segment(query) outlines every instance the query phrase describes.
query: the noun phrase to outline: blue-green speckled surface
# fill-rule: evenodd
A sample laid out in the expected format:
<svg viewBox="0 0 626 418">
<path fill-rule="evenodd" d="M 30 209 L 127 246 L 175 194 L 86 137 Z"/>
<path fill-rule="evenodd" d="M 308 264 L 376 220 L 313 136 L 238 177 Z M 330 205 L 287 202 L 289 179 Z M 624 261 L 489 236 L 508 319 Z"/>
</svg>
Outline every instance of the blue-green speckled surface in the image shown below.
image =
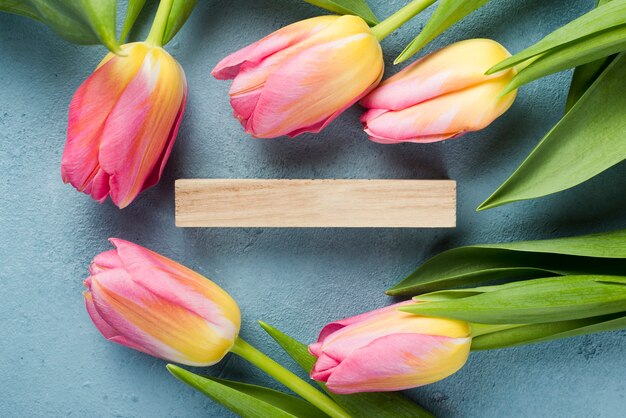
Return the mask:
<svg viewBox="0 0 626 418">
<path fill-rule="evenodd" d="M 88 320 L 81 297 L 88 264 L 95 254 L 108 248 L 107 236 L 129 239 L 169 256 L 217 281 L 239 301 L 244 318 L 243 336 L 277 359 L 292 364 L 255 322 L 260 318 L 309 343 L 326 322 L 391 302 L 382 292 L 421 262 L 444 249 L 470 243 L 553 237 L 626 227 L 624 163 L 585 184 L 562 194 L 479 213 L 473 209 L 505 179 L 561 115 L 571 73 L 557 74 L 524 87 L 512 109 L 486 130 L 440 144 L 383 146 L 369 142 L 359 128 L 359 108 L 352 108 L 320 135 L 267 141 L 248 138 L 230 112 L 226 83 L 211 79 L 209 72 L 220 58 L 282 26 L 323 12 L 296 0 L 202 0 L 183 30 L 168 47 L 187 71 L 190 95 L 179 138 L 161 183 L 121 212 L 109 202 L 99 205 L 60 181 L 60 160 L 65 137 L 67 107 L 73 93 L 106 52 L 100 47 L 77 47 L 58 39 L 42 25 L 16 16 L 0 15 L 0 298 L 0 417 L 199 417 L 232 416 L 228 411 L 170 377 L 161 361 L 105 341 Z M 359 229 L 178 229 L 174 227 L 173 179 L 195 177 L 322 178 L 450 178 L 458 180 L 458 228 L 423 230 Z M 619 417 L 626 408 L 626 332 L 621 331 L 525 347 L 473 354 L 463 370 L 442 382 L 408 392 L 411 396 L 442 417 Z M 427 51 L 457 40 L 473 37 L 493 37 L 515 53 L 592 7 L 594 0 L 495 0 L 428 46 Z M 240 359 L 229 356 L 221 363 L 202 372 L 280 387 Z M 431 9 L 383 42 L 389 73 L 392 59 L 423 25 Z M 381 18 L 403 5 L 405 1 L 369 1 Z"/>
</svg>

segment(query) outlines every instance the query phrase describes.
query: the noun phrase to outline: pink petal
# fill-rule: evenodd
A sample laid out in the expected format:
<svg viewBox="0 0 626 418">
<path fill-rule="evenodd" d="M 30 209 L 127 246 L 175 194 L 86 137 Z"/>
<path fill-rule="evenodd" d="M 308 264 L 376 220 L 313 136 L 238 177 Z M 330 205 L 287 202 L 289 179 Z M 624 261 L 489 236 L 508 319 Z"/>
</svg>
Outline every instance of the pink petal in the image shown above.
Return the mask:
<svg viewBox="0 0 626 418">
<path fill-rule="evenodd" d="M 163 150 L 171 146 L 171 139 L 172 128 L 178 121 L 185 90 L 185 78 L 177 62 L 162 49 L 152 48 L 146 56 L 142 66 L 136 75 L 126 88 L 111 111 L 102 132 L 102 141 L 99 152 L 100 165 L 110 176 L 111 197 L 114 203 L 121 208 L 127 206 L 144 189 L 144 185 L 155 168 L 162 165 L 164 154 Z"/>
<path fill-rule="evenodd" d="M 228 56 L 219 62 L 212 71 L 212 75 L 217 79 L 221 80 L 234 78 L 239 72 L 243 63 L 258 64 L 266 58 L 280 51 L 296 44 L 312 36 L 326 27 L 338 18 L 338 16 L 321 16 L 297 22 L 287 26 L 244 48 Z"/>
<path fill-rule="evenodd" d="M 81 85 L 72 98 L 69 111 L 67 140 L 63 154 L 61 168 L 63 181 L 70 184 L 80 191 L 86 191 L 87 187 L 92 194 L 91 183 L 100 171 L 98 153 L 103 127 L 107 117 L 128 84 L 139 68 L 142 59 L 135 59 L 139 55 L 146 53 L 131 44 L 124 48 L 127 52 L 133 51 L 133 59 L 114 56 L 105 58 L 105 62 Z M 94 192 L 96 200 L 102 200 L 101 182 Z"/>
<path fill-rule="evenodd" d="M 157 184 L 161 177 L 166 164 L 169 158 L 178 134 L 179 129 L 186 105 L 187 97 L 187 83 L 185 77 L 184 82 L 184 93 L 181 105 L 174 124 L 167 140 L 167 144 L 162 154 L 156 164 L 153 170 L 144 183 L 141 190 L 141 192 Z M 183 67 L 180 67 L 181 73 L 184 75 Z"/>
<path fill-rule="evenodd" d="M 468 87 L 503 75 L 499 73 L 487 76 L 485 72 L 494 65 L 510 55 L 507 50 L 498 43 L 488 39 L 471 39 L 452 44 L 426 56 L 421 58 L 404 69 L 381 83 L 378 88 L 361 101 L 361 105 L 368 108 L 378 108 L 390 110 L 399 110 L 450 92 L 461 90 Z"/>
<path fill-rule="evenodd" d="M 334 368 L 327 382 L 328 389 L 334 393 L 345 394 L 360 392 L 395 391 L 411 388 L 438 381 L 458 371 L 464 364 L 469 354 L 471 339 L 414 334 L 393 334 L 378 339 L 353 353 Z"/>
<path fill-rule="evenodd" d="M 92 321 L 96 327 L 100 332 L 106 339 L 110 339 L 114 337 L 119 335 L 119 332 L 114 328 L 109 325 L 100 315 L 97 310 L 95 306 L 90 292 L 87 291 L 83 293 L 84 297 L 85 305 L 88 313 Z"/>
<path fill-rule="evenodd" d="M 289 135 L 294 136 L 302 132 L 317 131 L 329 123 L 379 81 L 382 76 L 382 57 L 378 43 L 373 36 L 363 33 L 315 45 L 298 54 L 284 63 L 268 77 L 257 104 L 256 109 L 246 126 L 246 131 L 257 137 L 268 138 Z"/>
<path fill-rule="evenodd" d="M 122 262 L 118 255 L 116 250 L 110 250 L 105 252 L 98 254 L 94 259 L 89 268 L 92 275 L 94 275 L 98 273 L 106 270 L 115 268 L 122 267 Z"/>
<path fill-rule="evenodd" d="M 512 92 L 501 98 L 499 94 L 508 82 L 507 78 L 495 78 L 463 90 L 443 95 L 401 110 L 382 112 L 367 112 L 363 115 L 362 120 L 366 131 L 374 141 L 390 143 L 397 142 L 432 142 L 460 136 L 465 133 L 482 129 L 487 126 L 508 109 L 513 103 L 516 93 Z"/>
</svg>

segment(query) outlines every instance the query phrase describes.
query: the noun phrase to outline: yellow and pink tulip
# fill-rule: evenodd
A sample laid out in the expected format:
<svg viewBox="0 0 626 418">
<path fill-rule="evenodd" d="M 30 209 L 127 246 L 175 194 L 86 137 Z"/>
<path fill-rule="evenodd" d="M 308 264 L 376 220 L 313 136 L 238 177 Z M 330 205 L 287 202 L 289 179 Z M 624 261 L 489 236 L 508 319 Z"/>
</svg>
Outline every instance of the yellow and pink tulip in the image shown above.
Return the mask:
<svg viewBox="0 0 626 418">
<path fill-rule="evenodd" d="M 467 322 L 447 319 L 424 317 L 400 311 L 396 308 L 414 302 L 410 301 L 393 305 L 326 325 L 321 332 L 317 342 L 309 346 L 309 350 L 317 359 L 311 374 L 311 378 L 325 383 L 330 391 L 339 394 L 348 394 L 362 392 L 395 391 L 425 385 L 441 380 L 459 370 L 465 363 L 470 353 L 471 341 L 470 326 Z"/>
<path fill-rule="evenodd" d="M 502 91 L 516 73 L 511 69 L 485 76 L 486 70 L 511 55 L 502 45 L 490 39 L 470 39 L 447 46 L 418 60 L 393 76 L 385 80 L 374 90 L 360 101 L 361 105 L 369 109 L 361 118 L 365 131 L 372 141 L 387 144 L 406 142 L 425 143 L 439 141 L 460 136 L 465 133 L 485 128 L 508 109 L 516 98 L 516 90 L 501 97 Z"/>
<path fill-rule="evenodd" d="M 67 139 L 62 159 L 62 179 L 101 203 L 109 196 L 118 207 L 123 208 L 132 202 L 140 193 L 158 182 L 171 152 L 184 111 L 187 94 L 187 85 L 184 71 L 177 61 L 161 47 L 142 42 L 123 45 L 120 56 L 110 53 L 104 58 L 95 71 L 77 90 L 70 103 Z"/>
<path fill-rule="evenodd" d="M 238 336 L 240 325 L 240 311 L 235 301 L 219 286 L 197 273 L 167 258 L 138 245 L 119 239 L 111 239 L 115 249 L 97 255 L 90 267 L 90 277 L 84 282 L 88 288 L 84 295 L 87 310 L 94 324 L 106 339 L 159 358 L 194 366 L 206 366 L 216 364 L 231 350 Z"/>
<path fill-rule="evenodd" d="M 322 16 L 301 21 L 285 27 L 223 59 L 212 71 L 214 77 L 221 80 L 233 79 L 229 94 L 235 116 L 241 123 L 247 133 L 260 138 L 271 138 L 286 135 L 292 137 L 305 132 L 319 132 L 346 109 L 355 103 L 380 82 L 384 68 L 381 46 L 368 26 L 361 18 L 354 16 Z"/>
</svg>

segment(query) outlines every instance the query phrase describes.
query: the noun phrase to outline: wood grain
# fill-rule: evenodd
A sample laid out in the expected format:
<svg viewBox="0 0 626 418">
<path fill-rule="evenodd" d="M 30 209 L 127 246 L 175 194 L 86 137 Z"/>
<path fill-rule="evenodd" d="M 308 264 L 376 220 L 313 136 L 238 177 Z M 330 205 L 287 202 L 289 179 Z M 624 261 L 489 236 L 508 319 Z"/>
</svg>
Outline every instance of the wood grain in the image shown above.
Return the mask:
<svg viewBox="0 0 626 418">
<path fill-rule="evenodd" d="M 456 223 L 456 182 L 451 180 L 299 180 L 231 179 L 180 179 L 175 182 L 176 222 L 177 227 L 454 227 Z"/>
</svg>

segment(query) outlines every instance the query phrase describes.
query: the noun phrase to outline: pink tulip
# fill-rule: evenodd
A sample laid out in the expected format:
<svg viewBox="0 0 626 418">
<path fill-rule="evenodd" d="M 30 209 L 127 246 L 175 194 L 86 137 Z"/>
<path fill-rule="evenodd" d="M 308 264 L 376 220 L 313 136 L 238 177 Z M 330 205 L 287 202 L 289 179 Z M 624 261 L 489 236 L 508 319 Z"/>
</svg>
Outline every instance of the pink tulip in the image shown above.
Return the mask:
<svg viewBox="0 0 626 418">
<path fill-rule="evenodd" d="M 356 102 L 378 84 L 382 76 L 384 65 L 380 45 L 365 22 L 356 16 L 322 16 L 301 21 L 283 28 L 231 55 L 222 60 L 211 72 L 216 79 L 234 79 L 229 94 L 235 117 L 241 122 L 246 132 L 260 138 L 270 138 L 286 135 L 293 137 L 304 132 L 319 132 L 346 109 Z"/>
<path fill-rule="evenodd" d="M 123 45 L 123 55 L 108 54 L 95 71 L 77 90 L 70 104 L 67 140 L 62 159 L 62 178 L 65 183 L 70 183 L 78 190 L 90 195 L 99 202 L 103 202 L 109 194 L 118 207 L 123 208 L 132 202 L 140 192 L 156 184 L 160 178 L 175 141 L 185 106 L 187 91 L 185 74 L 178 62 L 162 48 L 142 42 Z"/>
<path fill-rule="evenodd" d="M 423 317 L 396 310 L 399 306 L 415 303 L 408 301 L 332 323 L 323 328 L 317 342 L 309 346 L 309 352 L 318 358 L 311 373 L 311 378 L 326 383 L 328 389 L 334 393 L 345 394 L 360 392 L 393 391 L 415 387 L 435 382 L 452 374 L 461 368 L 467 360 L 471 347 L 470 326 L 466 322 L 446 319 Z"/>
<path fill-rule="evenodd" d="M 420 59 L 380 84 L 374 91 L 361 100 L 360 104 L 369 109 L 361 118 L 365 131 L 372 141 L 387 144 L 406 142 L 426 143 L 439 141 L 460 136 L 468 132 L 483 129 L 506 111 L 512 104 L 516 96 L 516 91 L 500 96 L 504 88 L 515 75 L 515 70 L 511 69 L 491 75 L 484 74 L 488 69 L 510 55 L 506 49 L 496 42 L 488 39 L 471 39 L 450 45 Z"/>
<path fill-rule="evenodd" d="M 233 346 L 238 335 L 240 324 L 240 311 L 234 300 L 219 286 L 195 272 L 167 258 L 132 243 L 119 239 L 110 239 L 116 249 L 104 252 L 96 256 L 90 267 L 90 277 L 84 281 L 89 290 L 84 293 L 86 308 L 94 324 L 106 339 L 153 356 L 192 366 L 207 366 L 219 362 Z"/>
</svg>

